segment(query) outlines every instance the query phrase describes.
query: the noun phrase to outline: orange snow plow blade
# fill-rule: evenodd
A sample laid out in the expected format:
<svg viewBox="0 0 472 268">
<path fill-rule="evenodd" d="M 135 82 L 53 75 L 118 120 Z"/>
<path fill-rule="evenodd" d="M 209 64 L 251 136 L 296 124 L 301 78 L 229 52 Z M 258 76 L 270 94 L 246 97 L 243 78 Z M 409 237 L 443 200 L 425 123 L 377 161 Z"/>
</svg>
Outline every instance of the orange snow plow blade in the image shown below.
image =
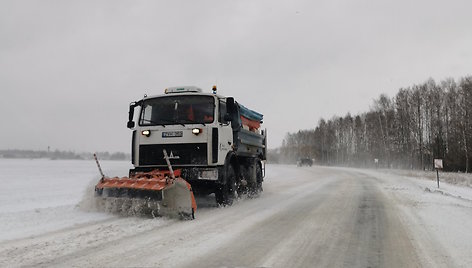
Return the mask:
<svg viewBox="0 0 472 268">
<path fill-rule="evenodd" d="M 194 214 L 197 208 L 191 185 L 180 176 L 180 170 L 172 171 L 165 171 L 156 170 L 149 172 L 137 173 L 129 177 L 118 178 L 118 177 L 109 178 L 104 176 L 95 187 L 95 192 L 97 196 L 101 196 L 105 202 L 114 207 L 112 210 L 117 212 L 124 211 L 134 211 L 134 214 L 150 214 L 154 216 L 178 216 L 182 218 L 194 218 Z"/>
</svg>

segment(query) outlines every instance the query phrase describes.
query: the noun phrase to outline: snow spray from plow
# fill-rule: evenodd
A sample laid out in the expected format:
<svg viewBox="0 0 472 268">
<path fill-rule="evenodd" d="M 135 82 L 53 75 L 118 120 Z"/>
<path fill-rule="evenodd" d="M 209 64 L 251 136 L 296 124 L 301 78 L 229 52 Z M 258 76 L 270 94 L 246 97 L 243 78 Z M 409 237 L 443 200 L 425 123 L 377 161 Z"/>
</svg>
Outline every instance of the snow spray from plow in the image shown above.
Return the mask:
<svg viewBox="0 0 472 268">
<path fill-rule="evenodd" d="M 145 215 L 160 216 L 179 217 L 185 219 L 193 219 L 197 206 L 191 186 L 187 181 L 180 177 L 181 173 L 180 170 L 173 171 L 166 151 L 164 148 L 163 153 L 169 169 L 164 171 L 158 169 L 148 172 L 140 172 L 123 178 L 115 177 L 111 178 L 105 176 L 95 153 L 94 155 L 99 171 L 101 175 L 101 179 L 95 187 L 95 193 L 99 207 L 107 211 L 122 213 L 127 213 L 133 215 Z"/>
</svg>

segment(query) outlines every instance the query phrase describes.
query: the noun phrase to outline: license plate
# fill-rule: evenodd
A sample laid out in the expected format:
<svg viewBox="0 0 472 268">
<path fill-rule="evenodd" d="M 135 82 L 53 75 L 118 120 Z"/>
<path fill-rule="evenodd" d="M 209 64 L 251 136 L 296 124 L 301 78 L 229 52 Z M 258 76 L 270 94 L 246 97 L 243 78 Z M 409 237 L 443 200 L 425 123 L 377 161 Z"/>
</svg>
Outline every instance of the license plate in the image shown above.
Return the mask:
<svg viewBox="0 0 472 268">
<path fill-rule="evenodd" d="M 172 131 L 170 132 L 162 132 L 162 136 L 163 138 L 176 137 L 181 137 L 183 136 L 183 132 L 181 131 Z"/>
</svg>

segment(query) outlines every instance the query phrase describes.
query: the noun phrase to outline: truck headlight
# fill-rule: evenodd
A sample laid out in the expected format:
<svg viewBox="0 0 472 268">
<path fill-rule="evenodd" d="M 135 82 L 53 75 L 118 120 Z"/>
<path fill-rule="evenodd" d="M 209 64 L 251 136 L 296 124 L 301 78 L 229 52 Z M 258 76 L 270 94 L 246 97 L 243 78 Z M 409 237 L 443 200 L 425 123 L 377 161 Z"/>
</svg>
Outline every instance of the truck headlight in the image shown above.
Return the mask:
<svg viewBox="0 0 472 268">
<path fill-rule="evenodd" d="M 149 137 L 151 133 L 150 130 L 144 130 L 140 133 L 143 133 L 141 134 L 147 137 Z"/>
<path fill-rule="evenodd" d="M 198 135 L 201 133 L 202 133 L 202 129 L 198 128 L 193 128 L 192 131 L 193 134 Z"/>
</svg>

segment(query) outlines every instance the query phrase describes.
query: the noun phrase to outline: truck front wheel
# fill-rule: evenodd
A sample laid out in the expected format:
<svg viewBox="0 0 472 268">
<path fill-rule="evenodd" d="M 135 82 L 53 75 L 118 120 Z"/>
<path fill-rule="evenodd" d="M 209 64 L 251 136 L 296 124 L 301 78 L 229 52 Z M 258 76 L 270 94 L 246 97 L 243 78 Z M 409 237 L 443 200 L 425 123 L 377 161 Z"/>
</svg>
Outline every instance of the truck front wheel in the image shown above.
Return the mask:
<svg viewBox="0 0 472 268">
<path fill-rule="evenodd" d="M 224 184 L 217 184 L 215 191 L 215 195 L 216 201 L 218 205 L 226 206 L 230 206 L 234 203 L 233 202 L 237 197 L 236 172 L 231 164 L 227 169 L 226 174 L 226 183 Z"/>
</svg>

